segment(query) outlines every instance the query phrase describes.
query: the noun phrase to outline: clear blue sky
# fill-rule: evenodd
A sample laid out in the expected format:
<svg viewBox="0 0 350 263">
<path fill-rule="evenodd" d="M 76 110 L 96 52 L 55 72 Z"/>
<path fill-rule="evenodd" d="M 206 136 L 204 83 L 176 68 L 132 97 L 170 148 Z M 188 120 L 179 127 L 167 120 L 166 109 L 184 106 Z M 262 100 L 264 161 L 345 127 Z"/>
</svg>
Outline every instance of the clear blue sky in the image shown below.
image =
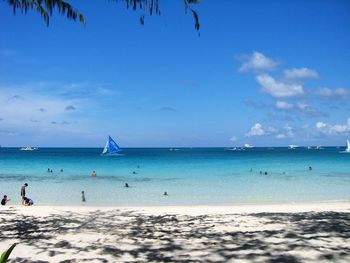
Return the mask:
<svg viewBox="0 0 350 263">
<path fill-rule="evenodd" d="M 145 26 L 140 26 L 138 13 L 126 10 L 121 3 L 94 0 L 72 2 L 87 18 L 86 26 L 70 21 L 59 15 L 54 15 L 48 28 L 36 12 L 14 16 L 10 7 L 5 2 L 0 5 L 0 144 L 4 146 L 103 146 L 107 136 L 112 135 L 122 147 L 167 146 L 224 146 L 248 143 L 258 146 L 309 145 L 343 145 L 350 132 L 350 2 L 346 0 L 334 0 L 254 1 L 204 0 L 196 8 L 200 16 L 200 37 L 195 30 L 193 16 L 184 14 L 183 1 L 161 1 L 162 16 L 146 17 Z"/>
</svg>

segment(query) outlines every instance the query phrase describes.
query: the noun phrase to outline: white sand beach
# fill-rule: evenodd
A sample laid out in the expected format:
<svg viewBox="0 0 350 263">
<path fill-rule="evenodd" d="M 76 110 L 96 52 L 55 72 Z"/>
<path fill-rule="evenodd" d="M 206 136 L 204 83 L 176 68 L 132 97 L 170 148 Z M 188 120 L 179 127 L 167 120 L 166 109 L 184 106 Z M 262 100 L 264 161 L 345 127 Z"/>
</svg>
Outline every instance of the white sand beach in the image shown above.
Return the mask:
<svg viewBox="0 0 350 263">
<path fill-rule="evenodd" d="M 11 255 L 11 262 L 191 262 L 350 262 L 350 202 L 301 204 L 219 206 L 176 206 L 142 207 L 36 206 L 31 207 L 15 206 L 0 207 L 0 250 L 4 250 L 13 243 L 19 243 Z"/>
</svg>

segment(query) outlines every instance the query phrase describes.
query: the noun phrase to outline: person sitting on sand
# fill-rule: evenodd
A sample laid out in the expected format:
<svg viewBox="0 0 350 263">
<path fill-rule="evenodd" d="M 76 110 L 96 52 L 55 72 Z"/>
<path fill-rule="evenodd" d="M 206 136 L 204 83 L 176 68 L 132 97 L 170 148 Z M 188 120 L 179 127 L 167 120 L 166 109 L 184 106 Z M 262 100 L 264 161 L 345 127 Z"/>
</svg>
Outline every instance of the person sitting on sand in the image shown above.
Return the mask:
<svg viewBox="0 0 350 263">
<path fill-rule="evenodd" d="M 128 188 L 129 188 L 129 187 L 128 183 L 125 183 L 125 187 Z"/>
<path fill-rule="evenodd" d="M 82 202 L 86 202 L 85 193 L 84 191 L 81 192 L 82 198 Z"/>
<path fill-rule="evenodd" d="M 6 205 L 9 200 L 10 202 L 10 199 L 8 199 L 7 195 L 4 195 L 4 196 L 1 202 L 1 205 L 5 206 Z"/>
<path fill-rule="evenodd" d="M 24 205 L 27 206 L 32 206 L 34 203 L 32 199 L 25 197 L 24 198 Z"/>
<path fill-rule="evenodd" d="M 21 188 L 21 196 L 23 206 L 24 204 L 24 199 L 26 196 L 26 188 L 28 185 L 26 182 Z"/>
<path fill-rule="evenodd" d="M 97 175 L 95 171 L 93 171 L 91 175 L 92 177 L 96 177 Z"/>
<path fill-rule="evenodd" d="M 164 196 L 168 196 L 168 194 L 166 190 L 163 194 Z"/>
</svg>

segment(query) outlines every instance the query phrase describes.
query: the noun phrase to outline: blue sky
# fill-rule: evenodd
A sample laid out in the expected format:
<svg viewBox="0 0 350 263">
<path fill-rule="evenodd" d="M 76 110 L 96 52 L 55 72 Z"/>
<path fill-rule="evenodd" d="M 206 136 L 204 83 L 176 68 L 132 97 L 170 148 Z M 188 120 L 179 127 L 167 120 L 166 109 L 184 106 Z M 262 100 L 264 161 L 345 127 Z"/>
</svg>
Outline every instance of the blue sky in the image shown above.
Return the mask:
<svg viewBox="0 0 350 263">
<path fill-rule="evenodd" d="M 182 1 L 167 1 L 161 0 L 162 17 L 146 17 L 145 26 L 140 26 L 138 13 L 127 10 L 111 1 L 72 1 L 73 5 L 83 12 L 87 20 L 86 26 L 70 21 L 58 15 L 53 16 L 48 28 L 36 12 L 14 16 L 10 7 L 3 2 L 0 6 L 0 21 L 3 26 L 0 33 L 0 144 L 4 146 L 102 146 L 110 133 L 123 147 L 168 146 L 222 146 L 252 144 L 257 146 L 312 145 L 343 145 L 350 132 L 350 18 L 350 2 L 345 0 L 248 1 L 206 0 L 196 7 L 200 16 L 201 28 L 199 37 L 195 30 L 192 16 L 184 14 Z"/>
</svg>

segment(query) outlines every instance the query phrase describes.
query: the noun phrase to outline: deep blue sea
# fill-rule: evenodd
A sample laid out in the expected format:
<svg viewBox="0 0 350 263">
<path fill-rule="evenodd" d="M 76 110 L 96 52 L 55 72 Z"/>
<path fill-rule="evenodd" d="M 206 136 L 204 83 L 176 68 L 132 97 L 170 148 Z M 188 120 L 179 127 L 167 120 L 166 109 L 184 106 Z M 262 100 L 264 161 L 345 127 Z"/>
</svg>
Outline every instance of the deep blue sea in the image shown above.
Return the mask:
<svg viewBox="0 0 350 263">
<path fill-rule="evenodd" d="M 122 155 L 108 157 L 100 155 L 102 148 L 41 148 L 36 151 L 21 151 L 17 148 L 0 148 L 0 195 L 8 194 L 12 204 L 20 204 L 20 188 L 24 183 L 28 183 L 27 194 L 37 205 L 81 205 L 81 190 L 85 191 L 87 205 L 120 205 L 124 206 L 161 205 L 223 205 L 257 203 L 280 203 L 326 201 L 350 199 L 350 154 L 341 153 L 345 148 L 327 147 L 321 149 L 253 148 L 240 151 L 231 151 L 224 148 L 181 148 L 172 151 L 167 148 L 137 148 L 123 149 Z M 97 172 L 97 177 L 90 177 L 93 170 Z M 169 196 L 163 196 L 164 191 L 168 192 Z M 53 170 L 52 174 L 47 172 L 48 168 Z M 129 184 L 129 188 L 124 187 L 125 182 Z"/>
</svg>

